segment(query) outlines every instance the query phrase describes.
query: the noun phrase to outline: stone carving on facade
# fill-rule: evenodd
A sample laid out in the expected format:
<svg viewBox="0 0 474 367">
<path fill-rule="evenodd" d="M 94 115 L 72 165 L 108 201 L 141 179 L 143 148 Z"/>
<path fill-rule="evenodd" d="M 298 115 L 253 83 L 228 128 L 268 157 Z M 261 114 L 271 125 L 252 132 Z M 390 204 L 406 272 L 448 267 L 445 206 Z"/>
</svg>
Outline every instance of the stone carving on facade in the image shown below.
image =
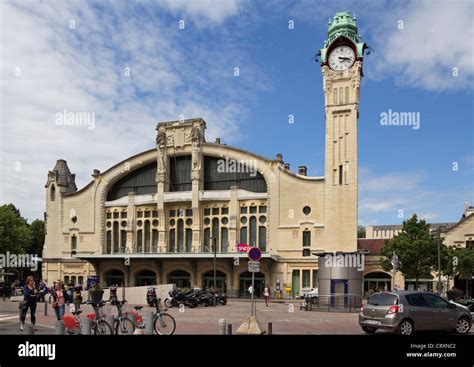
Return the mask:
<svg viewBox="0 0 474 367">
<path fill-rule="evenodd" d="M 201 142 L 202 136 L 199 127 L 194 127 L 191 131 L 192 157 L 192 168 L 191 179 L 199 179 L 199 177 L 201 166 Z"/>
<path fill-rule="evenodd" d="M 158 182 L 166 171 L 166 139 L 167 141 L 166 133 L 163 131 L 159 132 L 158 132 L 156 140 L 157 148 L 157 180 Z"/>
</svg>

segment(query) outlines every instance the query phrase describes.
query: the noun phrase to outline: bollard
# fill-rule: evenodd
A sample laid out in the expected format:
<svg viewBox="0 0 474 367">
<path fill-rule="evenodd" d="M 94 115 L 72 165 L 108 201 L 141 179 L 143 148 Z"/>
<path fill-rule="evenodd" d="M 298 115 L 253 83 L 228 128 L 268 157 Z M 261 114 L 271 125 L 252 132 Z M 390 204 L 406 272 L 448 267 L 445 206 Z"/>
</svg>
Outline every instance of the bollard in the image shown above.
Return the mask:
<svg viewBox="0 0 474 367">
<path fill-rule="evenodd" d="M 55 335 L 63 335 L 65 330 L 64 321 L 62 320 L 57 320 L 55 326 Z"/>
<path fill-rule="evenodd" d="M 227 327 L 227 335 L 232 335 L 232 324 L 228 324 Z"/>
<path fill-rule="evenodd" d="M 44 316 L 47 316 L 47 310 L 48 306 L 47 308 L 48 305 L 46 301 L 46 300 L 45 298 L 44 307 Z"/>
<path fill-rule="evenodd" d="M 219 319 L 218 326 L 219 331 L 219 335 L 225 335 L 226 333 L 226 323 L 225 319 Z"/>
<path fill-rule="evenodd" d="M 153 335 L 154 329 L 153 321 L 154 321 L 153 313 L 150 311 L 144 314 L 145 327 L 144 332 L 145 335 Z"/>
<path fill-rule="evenodd" d="M 115 329 L 115 319 L 114 315 L 107 315 L 106 318 L 106 322 L 111 326 L 112 330 L 112 334 L 114 333 Z M 106 334 L 111 336 L 110 331 L 107 327 L 107 330 Z"/>
<path fill-rule="evenodd" d="M 272 322 L 268 322 L 267 335 L 272 335 Z"/>
<path fill-rule="evenodd" d="M 35 332 L 34 329 L 33 325 L 29 324 L 24 324 L 23 329 L 23 333 L 27 335 L 34 335 Z"/>
<path fill-rule="evenodd" d="M 88 318 L 83 318 L 80 320 L 81 328 L 81 334 L 84 335 L 91 335 L 91 320 Z"/>
</svg>

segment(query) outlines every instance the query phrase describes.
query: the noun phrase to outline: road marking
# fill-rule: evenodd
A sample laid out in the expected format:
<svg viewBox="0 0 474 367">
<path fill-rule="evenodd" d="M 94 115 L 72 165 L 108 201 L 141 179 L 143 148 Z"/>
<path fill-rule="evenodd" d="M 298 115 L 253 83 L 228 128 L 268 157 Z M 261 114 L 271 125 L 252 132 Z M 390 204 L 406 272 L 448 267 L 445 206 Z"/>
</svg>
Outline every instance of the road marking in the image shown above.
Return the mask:
<svg viewBox="0 0 474 367">
<path fill-rule="evenodd" d="M 18 315 L 14 316 L 4 316 L 0 315 L 0 322 L 13 319 L 19 319 L 19 316 Z"/>
</svg>

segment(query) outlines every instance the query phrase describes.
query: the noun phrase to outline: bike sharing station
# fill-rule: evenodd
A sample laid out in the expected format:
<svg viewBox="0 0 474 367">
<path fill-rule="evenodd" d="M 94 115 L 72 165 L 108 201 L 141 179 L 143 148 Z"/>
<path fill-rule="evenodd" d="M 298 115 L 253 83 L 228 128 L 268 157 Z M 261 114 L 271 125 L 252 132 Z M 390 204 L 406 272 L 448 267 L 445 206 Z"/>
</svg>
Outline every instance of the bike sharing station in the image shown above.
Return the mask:
<svg viewBox="0 0 474 367">
<path fill-rule="evenodd" d="M 247 335 L 261 335 L 265 333 L 264 329 L 261 324 L 257 319 L 256 312 L 256 299 L 254 295 L 255 293 L 255 273 L 260 272 L 260 259 L 262 255 L 261 250 L 256 247 L 250 247 L 247 252 L 248 258 L 248 270 L 252 275 L 252 281 L 251 286 L 249 290 L 251 294 L 251 310 L 250 314 L 239 327 L 236 332 L 236 334 Z"/>
</svg>

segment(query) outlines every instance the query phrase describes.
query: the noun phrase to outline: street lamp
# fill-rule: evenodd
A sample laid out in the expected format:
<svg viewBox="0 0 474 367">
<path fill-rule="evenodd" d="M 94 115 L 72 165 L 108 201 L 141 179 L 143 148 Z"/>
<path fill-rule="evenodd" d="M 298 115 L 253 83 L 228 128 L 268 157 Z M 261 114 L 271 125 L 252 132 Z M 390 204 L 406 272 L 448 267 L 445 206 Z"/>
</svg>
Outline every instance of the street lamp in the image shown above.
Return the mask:
<svg viewBox="0 0 474 367">
<path fill-rule="evenodd" d="M 441 296 L 442 281 L 441 278 L 441 242 L 440 238 L 441 228 L 442 228 L 446 227 L 444 225 L 440 225 L 437 229 L 437 234 L 438 254 L 438 295 Z"/>
</svg>

